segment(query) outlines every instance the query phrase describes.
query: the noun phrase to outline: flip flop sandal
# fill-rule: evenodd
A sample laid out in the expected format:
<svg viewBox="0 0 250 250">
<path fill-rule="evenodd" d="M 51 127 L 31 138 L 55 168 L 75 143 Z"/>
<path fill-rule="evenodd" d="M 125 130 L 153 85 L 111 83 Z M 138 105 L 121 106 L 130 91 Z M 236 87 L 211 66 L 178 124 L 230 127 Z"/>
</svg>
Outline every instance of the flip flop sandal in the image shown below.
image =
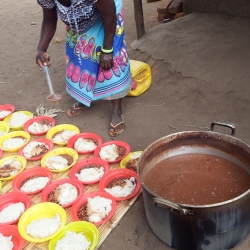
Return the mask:
<svg viewBox="0 0 250 250">
<path fill-rule="evenodd" d="M 74 117 L 80 114 L 82 108 L 83 110 L 83 107 L 77 107 L 75 106 L 79 103 L 75 103 L 74 102 L 73 107 L 69 108 L 67 111 L 67 115 L 72 118 L 73 117 Z"/>
<path fill-rule="evenodd" d="M 109 136 L 114 137 L 115 137 L 123 133 L 125 129 L 125 126 L 124 115 L 121 115 L 122 121 L 119 123 L 115 125 L 114 126 L 111 122 L 110 124 L 109 131 Z M 122 125 L 123 125 L 119 130 L 115 131 L 114 130 L 119 126 Z M 113 131 L 111 131 L 112 129 Z"/>
</svg>

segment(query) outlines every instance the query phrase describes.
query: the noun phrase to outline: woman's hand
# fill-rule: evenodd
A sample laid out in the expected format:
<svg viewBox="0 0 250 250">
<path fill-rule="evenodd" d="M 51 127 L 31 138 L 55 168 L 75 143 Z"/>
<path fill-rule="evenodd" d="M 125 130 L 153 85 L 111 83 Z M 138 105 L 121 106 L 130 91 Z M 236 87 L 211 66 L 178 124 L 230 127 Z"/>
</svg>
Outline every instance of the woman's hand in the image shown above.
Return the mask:
<svg viewBox="0 0 250 250">
<path fill-rule="evenodd" d="M 36 62 L 41 69 L 44 69 L 44 65 L 50 66 L 50 56 L 45 52 L 43 51 L 39 51 L 38 49 L 36 56 Z"/>
<path fill-rule="evenodd" d="M 113 53 L 105 53 L 101 52 L 100 57 L 100 66 L 104 69 L 102 70 L 107 70 L 111 69 L 114 65 L 113 60 Z"/>
</svg>

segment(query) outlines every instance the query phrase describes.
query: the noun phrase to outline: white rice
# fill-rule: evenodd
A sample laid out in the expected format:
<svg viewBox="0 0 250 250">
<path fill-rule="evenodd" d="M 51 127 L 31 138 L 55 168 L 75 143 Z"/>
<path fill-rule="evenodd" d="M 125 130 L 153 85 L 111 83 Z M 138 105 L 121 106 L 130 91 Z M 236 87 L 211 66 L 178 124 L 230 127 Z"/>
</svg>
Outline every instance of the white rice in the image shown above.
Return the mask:
<svg viewBox="0 0 250 250">
<path fill-rule="evenodd" d="M 20 171 L 22 167 L 22 163 L 18 160 L 14 158 L 7 160 L 0 166 L 0 168 L 5 166 L 6 165 L 10 165 L 12 169 L 11 173 L 10 171 L 10 176 L 12 176 L 16 174 Z"/>
<path fill-rule="evenodd" d="M 92 151 L 93 150 L 98 146 L 90 139 L 79 138 L 74 144 L 74 149 L 80 152 Z"/>
<path fill-rule="evenodd" d="M 140 157 L 142 153 L 143 152 L 137 152 L 130 155 L 130 160 L 134 160 L 135 159 L 140 158 Z"/>
<path fill-rule="evenodd" d="M 34 122 L 28 127 L 28 131 L 35 134 L 38 133 L 40 133 L 47 132 L 52 126 L 44 124 L 41 124 L 37 122 Z"/>
<path fill-rule="evenodd" d="M 46 159 L 44 165 L 45 163 L 45 166 L 53 170 L 60 170 L 64 169 L 68 167 L 68 161 L 63 157 L 59 155 L 57 156 L 51 156 Z"/>
<path fill-rule="evenodd" d="M 63 206 L 68 204 L 72 202 L 78 197 L 78 193 L 77 188 L 73 185 L 69 183 L 65 183 L 63 184 L 58 186 L 57 189 L 60 189 L 60 194 L 58 198 L 58 203 Z"/>
<path fill-rule="evenodd" d="M 26 140 L 27 139 L 19 138 L 11 138 L 6 140 L 5 140 L 2 145 L 2 148 L 6 150 L 9 150 L 21 147 L 25 144 Z"/>
<path fill-rule="evenodd" d="M 12 241 L 12 235 L 8 236 L 9 237 L 2 235 L 0 232 L 0 242 L 1 250 L 12 250 L 14 247 L 14 245 Z"/>
<path fill-rule="evenodd" d="M 44 177 L 40 176 L 42 177 L 38 177 L 31 179 L 30 179 L 23 184 L 20 189 L 23 193 L 24 192 L 28 193 L 37 191 L 43 189 L 47 184 L 49 182 L 49 178 L 48 177 Z"/>
<path fill-rule="evenodd" d="M 110 144 L 112 145 L 108 145 L 101 148 L 100 152 L 99 156 L 100 154 L 101 159 L 108 161 L 113 161 L 117 159 L 119 155 L 118 153 L 118 149 L 116 145 L 114 144 Z"/>
<path fill-rule="evenodd" d="M 110 199 L 98 196 L 97 196 L 93 198 L 88 198 L 88 202 L 87 209 L 89 218 L 89 222 L 95 223 L 99 222 L 107 217 L 110 213 L 112 209 L 112 200 L 110 200 Z"/>
<path fill-rule="evenodd" d="M 10 119 L 9 123 L 11 127 L 15 128 L 18 127 L 22 127 L 26 121 L 27 121 L 32 118 L 21 112 L 19 113 L 13 113 L 13 114 Z"/>
<path fill-rule="evenodd" d="M 11 111 L 3 110 L 4 111 L 0 111 L 0 119 L 7 117 L 10 113 L 11 115 Z"/>
<path fill-rule="evenodd" d="M 96 167 L 92 167 L 90 168 L 83 168 L 78 175 L 78 173 L 75 174 L 78 179 L 79 180 L 85 182 L 95 181 L 101 179 L 101 177 L 105 174 L 104 167 L 99 167 L 101 168 Z"/>
<path fill-rule="evenodd" d="M 52 138 L 53 142 L 58 143 L 66 143 L 70 138 L 71 137 L 76 134 L 76 131 L 68 130 L 62 130 L 61 132 L 57 134 Z"/>
<path fill-rule="evenodd" d="M 131 179 L 125 179 L 126 183 L 123 187 L 119 186 L 115 186 L 111 188 L 105 188 L 105 191 L 111 195 L 116 198 L 119 198 L 126 197 L 132 194 L 136 187 L 136 181 L 134 177 L 129 178 Z"/>
<path fill-rule="evenodd" d="M 42 142 L 31 142 L 29 143 L 24 147 L 23 152 L 25 157 L 28 158 L 32 158 L 34 155 L 33 151 L 34 151 L 37 146 L 45 146 L 47 150 L 49 150 L 49 146 Z"/>
<path fill-rule="evenodd" d="M 1 130 L 0 131 L 0 137 L 6 134 L 7 133 Z"/>
<path fill-rule="evenodd" d="M 88 250 L 90 246 L 91 243 L 87 240 L 83 232 L 82 233 L 78 233 L 70 231 L 67 231 L 66 235 L 60 240 L 57 241 L 55 248 L 55 250 Z"/>
<path fill-rule="evenodd" d="M 37 238 L 39 239 L 48 237 L 57 231 L 61 224 L 60 216 L 56 213 L 56 214 L 54 217 L 50 218 L 45 218 L 38 220 L 32 220 L 30 224 L 26 227 L 26 233 L 33 237 L 33 238 Z"/>
<path fill-rule="evenodd" d="M 21 202 L 17 202 L 19 203 L 14 203 L 4 208 L 0 213 L 0 223 L 8 223 L 13 221 L 17 219 L 22 215 L 25 210 L 25 205 Z"/>
</svg>

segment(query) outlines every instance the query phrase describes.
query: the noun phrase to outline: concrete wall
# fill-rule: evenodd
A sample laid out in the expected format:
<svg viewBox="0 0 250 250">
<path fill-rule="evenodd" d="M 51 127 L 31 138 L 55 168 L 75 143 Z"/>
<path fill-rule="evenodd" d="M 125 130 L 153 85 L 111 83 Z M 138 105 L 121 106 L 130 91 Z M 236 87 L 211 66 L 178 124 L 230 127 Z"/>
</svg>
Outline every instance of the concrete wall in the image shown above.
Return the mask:
<svg viewBox="0 0 250 250">
<path fill-rule="evenodd" d="M 235 16 L 248 17 L 250 17 L 250 0 L 183 0 L 183 4 L 184 12 L 187 13 L 197 12 L 218 13 L 223 13 Z"/>
</svg>

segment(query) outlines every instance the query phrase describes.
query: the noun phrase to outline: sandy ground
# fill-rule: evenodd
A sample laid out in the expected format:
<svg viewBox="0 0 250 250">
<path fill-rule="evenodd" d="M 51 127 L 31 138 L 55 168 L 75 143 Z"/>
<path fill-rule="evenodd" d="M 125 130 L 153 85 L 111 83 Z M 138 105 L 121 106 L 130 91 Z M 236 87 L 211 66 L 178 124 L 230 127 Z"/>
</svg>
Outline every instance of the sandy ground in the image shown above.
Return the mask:
<svg viewBox="0 0 250 250">
<path fill-rule="evenodd" d="M 184 74 L 189 71 L 185 64 L 185 45 L 179 40 L 179 46 L 171 47 L 175 45 L 175 40 L 165 43 L 163 37 L 157 36 L 155 40 L 145 39 L 140 46 L 149 41 L 148 50 L 136 51 L 130 49 L 130 58 L 149 63 L 152 68 L 153 80 L 152 87 L 140 97 L 126 97 L 123 102 L 123 109 L 126 121 L 126 130 L 118 139 L 128 142 L 131 146 L 132 151 L 143 150 L 151 143 L 164 136 L 175 132 L 187 130 L 208 130 L 212 120 L 220 120 L 237 124 L 236 136 L 250 143 L 249 128 L 250 119 L 248 115 L 249 100 L 248 96 L 249 90 L 247 79 L 241 76 L 249 74 L 247 67 L 248 58 L 244 54 L 240 58 L 235 50 L 227 64 L 237 65 L 238 70 L 233 72 L 232 79 L 225 80 L 224 75 L 231 73 L 223 71 L 225 66 L 221 57 L 221 63 L 217 62 L 218 71 L 210 74 L 216 74 L 216 81 L 211 79 L 207 73 L 208 80 L 202 76 Z M 35 55 L 40 29 L 42 14 L 41 9 L 35 1 L 26 0 L 16 1 L 14 6 L 7 0 L 2 0 L 0 8 L 0 26 L 3 33 L 0 37 L 0 51 L 1 55 L 0 70 L 0 103 L 13 103 L 18 110 L 29 110 L 35 112 L 35 108 L 40 104 L 50 107 L 46 100 L 48 90 L 43 72 L 39 70 L 35 62 Z M 100 249 L 125 250 L 130 249 L 135 250 L 170 249 L 154 236 L 147 224 L 142 197 L 141 196 L 108 237 Z M 81 131 L 89 131 L 99 134 L 106 141 L 110 140 L 107 131 L 112 112 L 109 102 L 99 101 L 94 103 L 90 108 L 86 108 L 78 117 L 71 119 L 64 113 L 60 113 L 56 119 L 58 123 L 72 123 L 79 127 Z M 63 100 L 60 106 L 64 111 L 73 103 L 73 99 L 65 93 L 65 76 L 64 43 L 60 41 L 65 37 L 65 26 L 59 21 L 57 32 L 49 49 L 52 60 L 52 65 L 50 69 L 56 92 L 63 95 Z M 127 37 L 127 43 L 131 44 L 136 38 L 133 5 L 131 0 L 125 0 L 124 3 L 126 16 L 125 25 Z M 146 31 L 158 24 L 156 20 L 156 8 L 159 2 L 149 3 L 143 2 Z M 180 63 L 164 54 L 165 58 L 157 58 L 154 52 L 155 47 L 172 54 L 168 51 L 176 52 L 176 57 L 183 57 Z M 199 63 L 195 63 L 198 58 L 192 57 L 193 72 L 198 73 L 204 71 L 203 58 L 199 57 Z M 250 243 L 248 239 L 235 249 L 240 250 L 249 249 Z M 249 51 L 249 43 L 245 43 L 242 50 Z M 165 26 L 161 26 L 161 34 L 166 34 Z M 157 34 L 157 31 L 150 31 L 149 35 Z M 213 62 L 212 56 L 208 64 Z M 223 42 L 227 47 L 227 40 Z M 198 39 L 195 44 L 199 44 Z"/>
</svg>

